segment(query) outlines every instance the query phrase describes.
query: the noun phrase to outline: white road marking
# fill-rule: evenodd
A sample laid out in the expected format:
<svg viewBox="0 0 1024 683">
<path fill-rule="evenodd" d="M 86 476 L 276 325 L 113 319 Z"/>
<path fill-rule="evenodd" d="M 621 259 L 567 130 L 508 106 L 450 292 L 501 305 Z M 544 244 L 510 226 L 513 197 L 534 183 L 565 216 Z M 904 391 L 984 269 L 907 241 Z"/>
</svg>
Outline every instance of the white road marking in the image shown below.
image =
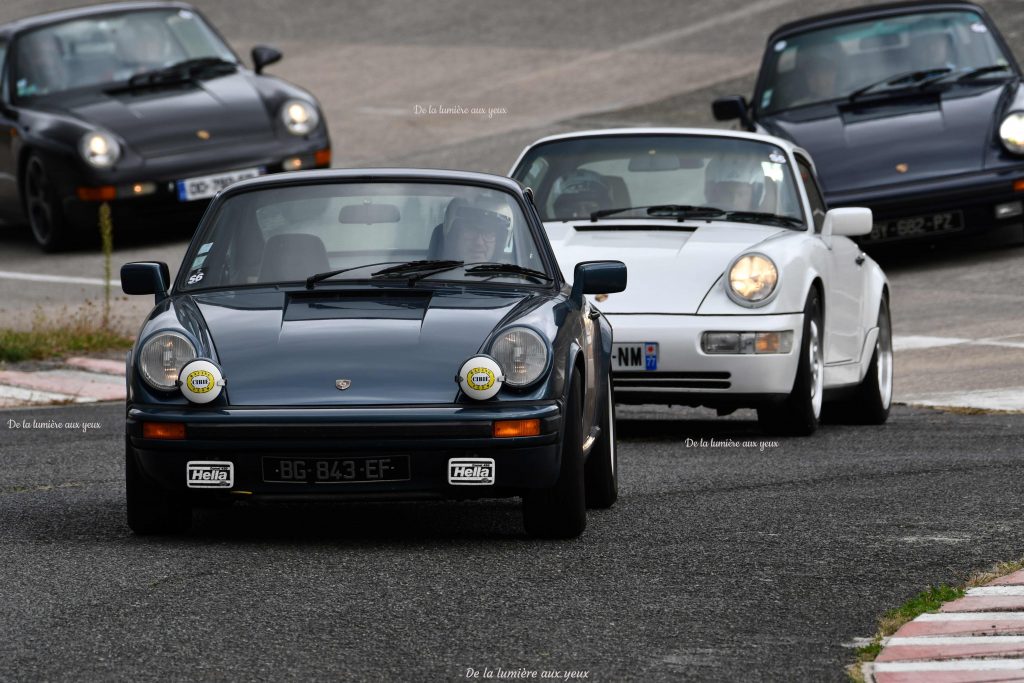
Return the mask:
<svg viewBox="0 0 1024 683">
<path fill-rule="evenodd" d="M 927 613 L 919 615 L 914 621 L 935 621 L 939 622 L 952 621 L 1024 621 L 1024 612 L 998 612 L 994 613 L 984 612 L 976 613 Z"/>
<path fill-rule="evenodd" d="M 10 399 L 27 403 L 43 403 L 73 401 L 77 403 L 91 402 L 95 402 L 96 398 L 84 397 L 78 397 L 65 394 L 43 391 L 26 389 L 12 386 L 0 385 L 0 399 Z"/>
<path fill-rule="evenodd" d="M 1024 586 L 982 586 L 984 587 L 971 588 L 967 590 L 966 595 L 969 596 L 1024 596 Z"/>
<path fill-rule="evenodd" d="M 74 284 L 100 286 L 105 286 L 106 282 L 100 278 L 94 278 L 19 272 L 0 270 L 0 279 L 25 280 L 23 281 L 58 283 L 63 284 Z M 110 280 L 109 283 L 111 287 L 120 289 L 121 285 L 120 280 Z"/>
<path fill-rule="evenodd" d="M 1024 411 L 1024 387 L 996 390 L 982 390 L 943 394 L 939 393 L 902 397 L 901 402 L 913 405 L 940 407 L 963 407 L 987 410 Z"/>
<path fill-rule="evenodd" d="M 894 351 L 901 351 L 943 347 L 971 342 L 972 340 L 965 338 L 958 338 L 927 336 L 893 336 L 893 347 Z"/>
<path fill-rule="evenodd" d="M 1012 670 L 1024 670 L 1024 659 L 962 659 L 958 660 L 910 662 L 887 662 L 873 663 L 872 668 L 875 673 L 887 673 L 926 671 L 930 672 L 947 671 L 989 671 Z"/>
<path fill-rule="evenodd" d="M 890 637 L 886 643 L 886 647 L 903 646 L 968 645 L 988 644 L 995 645 L 1001 645 L 1024 644 L 1024 636 L 1010 635 L 988 635 L 986 636 L 924 636 Z"/>
</svg>

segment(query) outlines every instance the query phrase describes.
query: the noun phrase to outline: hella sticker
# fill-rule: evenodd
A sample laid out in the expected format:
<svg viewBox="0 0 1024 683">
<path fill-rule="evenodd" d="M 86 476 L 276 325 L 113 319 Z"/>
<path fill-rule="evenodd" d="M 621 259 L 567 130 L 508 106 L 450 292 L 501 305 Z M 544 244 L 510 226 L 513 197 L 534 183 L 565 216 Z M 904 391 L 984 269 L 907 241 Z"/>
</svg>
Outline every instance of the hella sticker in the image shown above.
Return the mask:
<svg viewBox="0 0 1024 683">
<path fill-rule="evenodd" d="M 188 461 L 187 466 L 187 487 L 194 488 L 227 489 L 233 487 L 233 463 L 225 461 Z"/>
<path fill-rule="evenodd" d="M 493 485 L 495 481 L 495 461 L 491 458 L 451 458 L 448 464 L 448 484 L 453 485 Z"/>
</svg>

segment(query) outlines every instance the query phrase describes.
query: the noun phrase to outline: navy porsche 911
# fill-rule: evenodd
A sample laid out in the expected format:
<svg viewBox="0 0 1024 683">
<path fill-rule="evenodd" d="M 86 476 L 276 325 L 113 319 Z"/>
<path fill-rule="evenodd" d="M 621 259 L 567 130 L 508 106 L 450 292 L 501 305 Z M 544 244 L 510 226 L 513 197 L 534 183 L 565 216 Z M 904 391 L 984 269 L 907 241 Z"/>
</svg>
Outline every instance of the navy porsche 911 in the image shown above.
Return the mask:
<svg viewBox="0 0 1024 683">
<path fill-rule="evenodd" d="M 526 532 L 541 537 L 575 537 L 585 529 L 585 507 L 610 507 L 618 496 L 613 404 L 609 374 L 612 329 L 603 315 L 587 303 L 583 295 L 623 291 L 627 270 L 618 260 L 576 264 L 572 287 L 564 282 L 528 190 L 508 178 L 461 172 L 381 170 L 299 172 L 242 181 L 219 193 L 201 222 L 172 288 L 166 263 L 124 264 L 120 276 L 126 294 L 156 294 L 156 306 L 143 324 L 127 364 L 126 480 L 128 525 L 137 533 L 173 532 L 190 526 L 192 508 L 228 500 L 522 497 Z"/>
<path fill-rule="evenodd" d="M 177 2 L 134 2 L 86 7 L 36 16 L 0 26 L 0 221 L 15 224 L 27 222 L 38 245 L 47 252 L 62 249 L 98 232 L 98 206 L 109 201 L 117 231 L 142 230 L 163 219 L 193 228 L 215 192 L 235 181 L 268 173 L 330 166 L 330 139 L 317 102 L 309 93 L 282 80 L 261 74 L 264 67 L 281 59 L 281 52 L 263 45 L 252 49 L 253 72 L 244 66 L 236 54 L 192 6 Z"/>
<path fill-rule="evenodd" d="M 815 159 L 828 207 L 866 206 L 874 212 L 873 232 L 859 240 L 866 246 L 909 240 L 958 238 L 989 244 L 1020 241 L 1024 236 L 1024 94 L 1021 88 L 1021 70 L 990 17 L 977 5 L 956 0 L 932 0 L 862 7 L 799 20 L 776 29 L 769 38 L 751 103 L 739 96 L 716 100 L 713 111 L 718 120 L 739 119 L 744 127 L 789 139 L 810 152 Z"/>
</svg>

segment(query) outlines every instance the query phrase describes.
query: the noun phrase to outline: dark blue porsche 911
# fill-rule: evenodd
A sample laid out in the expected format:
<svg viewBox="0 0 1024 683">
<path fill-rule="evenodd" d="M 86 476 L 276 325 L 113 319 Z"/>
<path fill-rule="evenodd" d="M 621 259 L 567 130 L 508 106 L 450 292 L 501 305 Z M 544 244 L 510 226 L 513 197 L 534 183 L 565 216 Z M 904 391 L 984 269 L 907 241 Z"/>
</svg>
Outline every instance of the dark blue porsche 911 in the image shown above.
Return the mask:
<svg viewBox="0 0 1024 683">
<path fill-rule="evenodd" d="M 609 379 L 611 326 L 582 295 L 623 291 L 626 267 L 617 260 L 577 264 L 571 287 L 562 277 L 528 191 L 510 179 L 464 172 L 361 170 L 303 172 L 241 181 L 218 195 L 200 224 L 172 288 L 166 263 L 129 263 L 121 269 L 124 292 L 157 296 L 128 359 L 126 470 L 128 524 L 137 533 L 167 533 L 189 528 L 192 508 L 241 499 L 252 500 L 522 497 L 526 532 L 540 537 L 576 537 L 585 528 L 585 507 L 609 508 L 618 496 L 613 404 Z"/>
</svg>

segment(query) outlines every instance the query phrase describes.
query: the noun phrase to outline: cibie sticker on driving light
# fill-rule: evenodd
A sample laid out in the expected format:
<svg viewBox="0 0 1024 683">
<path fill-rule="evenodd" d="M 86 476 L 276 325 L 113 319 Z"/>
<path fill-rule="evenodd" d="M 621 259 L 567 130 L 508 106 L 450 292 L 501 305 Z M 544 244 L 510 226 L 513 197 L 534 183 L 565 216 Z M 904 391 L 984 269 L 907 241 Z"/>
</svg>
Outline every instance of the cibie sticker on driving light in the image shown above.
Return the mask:
<svg viewBox="0 0 1024 683">
<path fill-rule="evenodd" d="M 495 461 L 491 458 L 451 458 L 448 463 L 448 484 L 453 485 L 493 485 L 495 481 Z"/>
<path fill-rule="evenodd" d="M 213 363 L 207 360 L 197 359 L 186 364 L 179 373 L 179 381 L 182 394 L 190 401 L 201 404 L 208 403 L 217 398 L 223 389 L 225 381 L 218 367 Z"/>
<path fill-rule="evenodd" d="M 494 359 L 487 356 L 476 356 L 466 361 L 460 369 L 456 379 L 465 394 L 471 398 L 479 400 L 489 399 L 498 393 L 504 381 L 500 367 Z"/>
<path fill-rule="evenodd" d="M 227 461 L 188 461 L 187 466 L 187 488 L 231 488 L 233 484 L 233 462 Z"/>
</svg>

